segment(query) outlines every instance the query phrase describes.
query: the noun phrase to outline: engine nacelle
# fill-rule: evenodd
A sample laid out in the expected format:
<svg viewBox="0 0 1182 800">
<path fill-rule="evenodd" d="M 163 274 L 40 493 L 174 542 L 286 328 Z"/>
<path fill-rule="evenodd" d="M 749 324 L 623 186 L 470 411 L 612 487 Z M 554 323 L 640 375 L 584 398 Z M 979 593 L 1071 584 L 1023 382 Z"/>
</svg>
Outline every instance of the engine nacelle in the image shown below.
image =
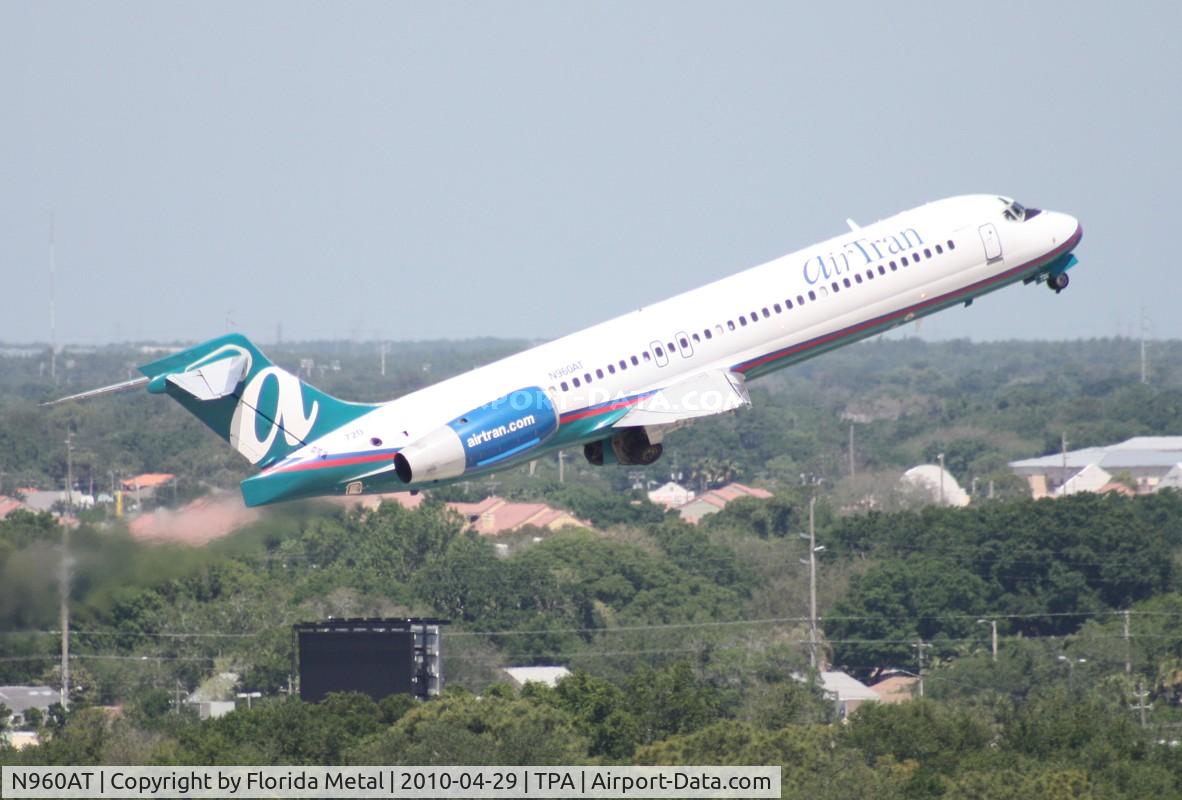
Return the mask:
<svg viewBox="0 0 1182 800">
<path fill-rule="evenodd" d="M 589 463 L 596 466 L 607 464 L 640 465 L 651 465 L 662 455 L 663 447 L 660 442 L 653 442 L 644 427 L 632 427 L 622 429 L 612 437 L 589 443 L 584 446 L 584 454 Z"/>
<path fill-rule="evenodd" d="M 513 392 L 475 409 L 414 441 L 394 456 L 395 475 L 405 484 L 457 477 L 472 469 L 497 463 L 541 444 L 558 430 L 559 418 L 548 395 L 539 387 L 527 387 Z"/>
</svg>

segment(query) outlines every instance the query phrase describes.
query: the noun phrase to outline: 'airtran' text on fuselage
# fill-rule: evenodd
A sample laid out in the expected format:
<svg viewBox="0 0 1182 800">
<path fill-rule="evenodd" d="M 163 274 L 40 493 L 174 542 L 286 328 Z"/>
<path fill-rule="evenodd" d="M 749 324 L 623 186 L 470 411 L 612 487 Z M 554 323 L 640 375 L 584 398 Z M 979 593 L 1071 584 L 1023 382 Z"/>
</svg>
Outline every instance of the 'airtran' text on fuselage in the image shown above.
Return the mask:
<svg viewBox="0 0 1182 800">
<path fill-rule="evenodd" d="M 811 284 L 838 277 L 849 271 L 881 260 L 890 255 L 902 254 L 923 244 L 923 239 L 915 228 L 907 228 L 894 235 L 889 235 L 879 238 L 859 238 L 844 242 L 838 250 L 810 257 L 803 265 L 803 274 L 806 281 Z"/>
</svg>

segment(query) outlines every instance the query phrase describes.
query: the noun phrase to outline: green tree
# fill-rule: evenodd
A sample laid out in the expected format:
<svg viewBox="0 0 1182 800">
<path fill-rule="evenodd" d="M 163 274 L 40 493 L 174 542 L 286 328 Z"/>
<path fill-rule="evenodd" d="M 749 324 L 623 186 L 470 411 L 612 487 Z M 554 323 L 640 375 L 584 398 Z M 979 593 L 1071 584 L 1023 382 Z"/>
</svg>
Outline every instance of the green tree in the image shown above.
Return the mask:
<svg viewBox="0 0 1182 800">
<path fill-rule="evenodd" d="M 558 708 L 515 697 L 489 696 L 479 698 L 465 693 L 449 692 L 408 712 L 387 730 L 371 736 L 348 750 L 347 761 L 354 764 L 469 765 L 496 764 L 510 766 L 578 764 L 586 760 L 587 740 L 576 731 L 573 719 Z"/>
</svg>

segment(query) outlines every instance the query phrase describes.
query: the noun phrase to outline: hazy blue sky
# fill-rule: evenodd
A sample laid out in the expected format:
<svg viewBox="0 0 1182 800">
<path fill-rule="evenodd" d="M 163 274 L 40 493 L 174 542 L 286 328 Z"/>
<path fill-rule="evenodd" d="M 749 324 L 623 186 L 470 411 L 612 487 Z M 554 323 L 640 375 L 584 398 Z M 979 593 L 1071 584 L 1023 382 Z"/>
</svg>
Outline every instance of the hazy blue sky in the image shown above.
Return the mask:
<svg viewBox="0 0 1182 800">
<path fill-rule="evenodd" d="M 1014 287 L 923 322 L 922 335 L 941 337 L 1092 337 L 1134 332 L 1144 306 L 1159 336 L 1182 337 L 1176 262 L 1182 134 L 1182 4 L 1177 2 L 1089 3 L 473 3 L 27 3 L 2 0 L 0 18 L 0 341 L 48 341 L 48 220 L 56 212 L 59 340 L 198 339 L 235 327 L 268 343 L 281 323 L 284 338 L 501 336 L 552 338 L 842 232 L 846 216 L 866 222 L 944 195 L 992 191 L 1077 215 L 1086 229 L 1070 290 L 1057 297 L 1041 287 Z"/>
</svg>

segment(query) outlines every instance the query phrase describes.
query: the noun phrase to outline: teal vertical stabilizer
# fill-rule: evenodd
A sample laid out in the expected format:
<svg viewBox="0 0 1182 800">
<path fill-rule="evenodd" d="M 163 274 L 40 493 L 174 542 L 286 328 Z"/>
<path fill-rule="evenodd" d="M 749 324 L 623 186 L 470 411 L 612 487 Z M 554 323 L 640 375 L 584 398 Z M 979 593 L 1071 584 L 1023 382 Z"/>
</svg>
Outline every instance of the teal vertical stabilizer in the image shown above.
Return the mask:
<svg viewBox="0 0 1182 800">
<path fill-rule="evenodd" d="M 258 467 L 267 467 L 313 440 L 375 409 L 376 405 L 341 401 L 305 383 L 296 376 L 275 365 L 243 335 L 235 333 L 216 338 L 142 366 L 138 370 L 149 379 L 148 391 L 170 395 Z"/>
</svg>

